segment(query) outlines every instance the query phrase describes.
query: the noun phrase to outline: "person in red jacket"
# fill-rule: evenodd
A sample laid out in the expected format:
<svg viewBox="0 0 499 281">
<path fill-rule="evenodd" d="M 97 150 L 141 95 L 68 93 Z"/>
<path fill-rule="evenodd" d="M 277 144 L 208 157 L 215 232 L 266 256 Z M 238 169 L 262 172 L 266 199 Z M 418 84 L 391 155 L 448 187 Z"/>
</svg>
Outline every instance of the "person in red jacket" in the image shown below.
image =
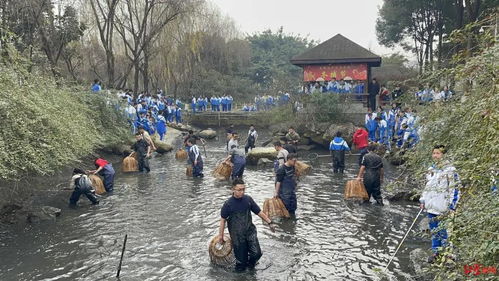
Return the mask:
<svg viewBox="0 0 499 281">
<path fill-rule="evenodd" d="M 364 128 L 359 126 L 353 135 L 353 140 L 352 142 L 355 147 L 359 150 L 360 154 L 359 161 L 359 167 L 361 164 L 362 159 L 367 152 L 367 148 L 369 143 L 368 140 L 368 133 Z"/>
</svg>

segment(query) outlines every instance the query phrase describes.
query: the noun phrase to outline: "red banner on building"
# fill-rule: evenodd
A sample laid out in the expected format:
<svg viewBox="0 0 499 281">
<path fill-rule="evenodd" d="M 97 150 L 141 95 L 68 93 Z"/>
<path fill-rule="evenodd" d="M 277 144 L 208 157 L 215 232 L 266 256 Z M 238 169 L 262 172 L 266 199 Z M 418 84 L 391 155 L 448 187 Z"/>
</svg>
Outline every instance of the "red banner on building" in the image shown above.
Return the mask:
<svg viewBox="0 0 499 281">
<path fill-rule="evenodd" d="M 308 65 L 303 67 L 304 71 L 304 81 L 328 81 L 332 78 L 336 78 L 338 80 L 347 78 L 353 80 L 367 80 L 367 64 L 336 64 L 334 65 Z"/>
</svg>

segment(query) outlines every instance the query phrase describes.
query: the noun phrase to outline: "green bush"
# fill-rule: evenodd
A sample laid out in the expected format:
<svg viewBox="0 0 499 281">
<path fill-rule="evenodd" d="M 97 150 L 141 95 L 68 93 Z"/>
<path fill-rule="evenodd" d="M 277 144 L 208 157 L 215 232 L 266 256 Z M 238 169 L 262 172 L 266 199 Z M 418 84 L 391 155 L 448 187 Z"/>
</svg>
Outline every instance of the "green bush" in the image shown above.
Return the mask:
<svg viewBox="0 0 499 281">
<path fill-rule="evenodd" d="M 499 221 L 497 217 L 499 210 L 499 194 L 491 193 L 491 186 L 499 171 L 497 163 L 499 148 L 499 115 L 498 111 L 499 97 L 497 86 L 497 66 L 499 47 L 493 46 L 474 57 L 467 59 L 466 64 L 459 64 L 455 68 L 442 70 L 426 78 L 429 82 L 438 83 L 442 76 L 451 76 L 461 83 L 473 82 L 468 91 L 463 93 L 448 102 L 441 102 L 418 107 L 418 114 L 421 118 L 422 133 L 420 143 L 408 155 L 409 177 L 415 179 L 419 187 L 424 185 L 423 175 L 430 161 L 432 147 L 437 144 L 447 145 L 449 151 L 446 156 L 455 164 L 464 185 L 462 189 L 462 199 L 455 214 L 444 219 L 444 223 L 450 231 L 450 241 L 458 257 L 456 261 L 442 261 L 435 266 L 438 280 L 454 280 L 464 278 L 464 265 L 480 264 L 486 266 L 496 266 L 499 259 Z M 497 277 L 490 274 L 483 274 L 475 278 L 486 280 Z"/>
<path fill-rule="evenodd" d="M 59 85 L 52 79 L 29 73 L 10 67 L 0 66 L 0 122 L 2 129 L 0 133 L 0 178 L 6 180 L 19 180 L 32 175 L 45 175 L 90 153 L 96 148 L 123 138 L 126 131 L 126 125 L 123 115 L 118 112 L 114 105 L 117 101 L 103 93 L 96 94 L 77 88 L 70 88 Z"/>
</svg>

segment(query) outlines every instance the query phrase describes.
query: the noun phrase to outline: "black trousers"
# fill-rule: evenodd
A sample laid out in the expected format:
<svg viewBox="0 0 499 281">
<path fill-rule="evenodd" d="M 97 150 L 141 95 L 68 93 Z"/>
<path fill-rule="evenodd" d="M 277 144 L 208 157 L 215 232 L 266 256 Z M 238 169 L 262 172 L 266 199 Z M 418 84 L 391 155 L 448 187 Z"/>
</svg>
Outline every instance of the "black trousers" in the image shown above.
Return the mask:
<svg viewBox="0 0 499 281">
<path fill-rule="evenodd" d="M 333 169 L 334 173 L 340 172 L 341 173 L 345 172 L 344 171 L 345 165 L 345 151 L 343 150 L 335 150 L 331 153 L 333 153 Z"/>
<path fill-rule="evenodd" d="M 376 95 L 371 95 L 371 93 L 368 97 L 368 106 L 372 111 L 373 112 L 377 111 L 376 110 Z"/>
<path fill-rule="evenodd" d="M 97 197 L 92 193 L 90 189 L 80 190 L 82 189 L 76 188 L 75 188 L 70 198 L 70 204 L 72 205 L 76 205 L 81 195 L 85 195 L 93 204 L 97 204 L 98 202 Z"/>
<path fill-rule="evenodd" d="M 381 196 L 381 192 L 380 188 L 381 184 L 379 177 L 375 178 L 366 174 L 364 177 L 364 184 L 370 200 L 371 196 L 377 201 L 383 198 Z"/>
<path fill-rule="evenodd" d="M 250 232 L 245 240 L 242 241 L 238 239 L 239 241 L 235 240 L 238 242 L 233 241 L 233 247 L 234 253 L 236 260 L 236 270 L 239 271 L 243 270 L 247 267 L 254 267 L 262 255 L 262 253 L 257 236 L 256 230 Z"/>
<path fill-rule="evenodd" d="M 139 172 L 143 172 L 145 169 L 148 172 L 150 172 L 150 169 L 148 159 L 144 156 L 139 156 L 138 159 L 138 164 Z"/>
</svg>

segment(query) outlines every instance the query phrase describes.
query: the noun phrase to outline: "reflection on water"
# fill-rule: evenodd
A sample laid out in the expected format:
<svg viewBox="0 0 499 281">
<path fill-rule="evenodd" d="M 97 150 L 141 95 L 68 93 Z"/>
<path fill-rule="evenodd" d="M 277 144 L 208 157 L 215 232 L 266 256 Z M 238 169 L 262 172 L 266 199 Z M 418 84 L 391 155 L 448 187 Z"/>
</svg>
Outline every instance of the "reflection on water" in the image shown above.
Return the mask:
<svg viewBox="0 0 499 281">
<path fill-rule="evenodd" d="M 207 246 L 210 238 L 217 234 L 220 208 L 230 195 L 228 182 L 217 181 L 208 174 L 223 156 L 222 141 L 213 141 L 208 146 L 204 180 L 185 177 L 185 163 L 176 161 L 172 153 L 151 160 L 151 174 L 117 174 L 114 195 L 103 199 L 99 206 L 92 206 L 82 197 L 78 210 L 67 209 L 65 205 L 69 193 L 59 195 L 53 205 L 63 208 L 63 214 L 56 222 L 19 227 L 4 227 L 0 232 L 0 280 L 113 280 L 116 273 L 123 237 L 129 234 L 120 280 L 379 280 L 381 276 L 377 271 L 385 266 L 418 210 L 412 203 L 388 204 L 383 207 L 372 205 L 360 205 L 343 201 L 343 188 L 346 180 L 354 177 L 357 171 L 356 157 L 348 157 L 345 176 L 331 174 L 330 158 L 320 158 L 313 162 L 313 173 L 299 182 L 297 217 L 293 219 L 279 221 L 277 233 L 272 233 L 257 216 L 253 216 L 264 255 L 254 271 L 238 274 L 210 266 Z M 271 169 L 261 170 L 250 166 L 246 171 L 247 193 L 260 205 L 273 194 L 273 177 Z M 408 251 L 420 243 L 410 238 L 402 248 L 387 274 L 390 280 L 410 280 L 411 271 L 409 267 Z"/>
</svg>

